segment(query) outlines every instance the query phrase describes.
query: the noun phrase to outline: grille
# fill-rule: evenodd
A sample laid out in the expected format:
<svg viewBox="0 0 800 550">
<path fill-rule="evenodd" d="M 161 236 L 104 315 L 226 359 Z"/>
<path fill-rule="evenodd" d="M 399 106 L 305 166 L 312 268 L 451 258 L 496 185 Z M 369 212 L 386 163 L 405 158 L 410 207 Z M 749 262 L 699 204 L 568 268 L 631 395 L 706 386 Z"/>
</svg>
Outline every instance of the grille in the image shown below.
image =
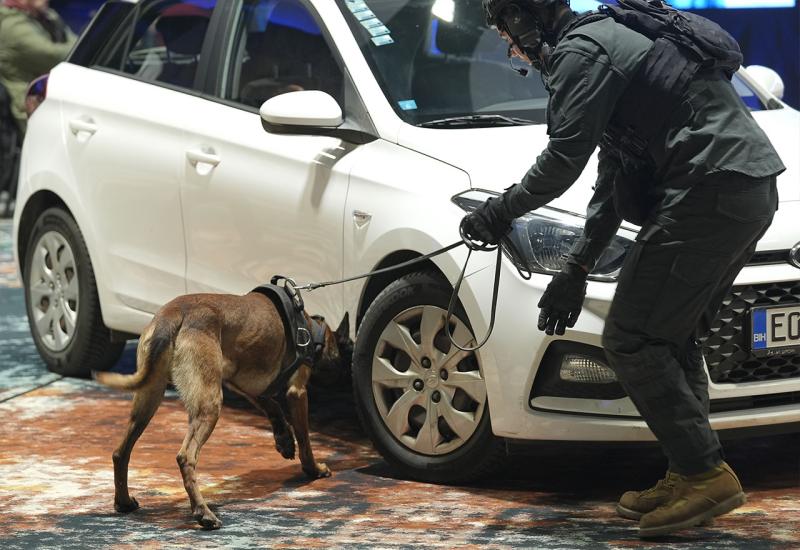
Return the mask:
<svg viewBox="0 0 800 550">
<path fill-rule="evenodd" d="M 754 253 L 747 265 L 751 266 L 754 265 L 764 265 L 773 264 L 790 263 L 790 250 L 777 250 L 775 251 L 767 251 Z"/>
<path fill-rule="evenodd" d="M 709 331 L 701 340 L 702 345 L 711 380 L 717 383 L 738 383 L 795 378 L 800 377 L 800 353 L 769 357 L 755 357 L 749 351 L 749 308 L 757 306 L 800 304 L 800 281 L 781 282 L 752 285 L 734 286 L 723 302 L 722 306 Z"/>
</svg>

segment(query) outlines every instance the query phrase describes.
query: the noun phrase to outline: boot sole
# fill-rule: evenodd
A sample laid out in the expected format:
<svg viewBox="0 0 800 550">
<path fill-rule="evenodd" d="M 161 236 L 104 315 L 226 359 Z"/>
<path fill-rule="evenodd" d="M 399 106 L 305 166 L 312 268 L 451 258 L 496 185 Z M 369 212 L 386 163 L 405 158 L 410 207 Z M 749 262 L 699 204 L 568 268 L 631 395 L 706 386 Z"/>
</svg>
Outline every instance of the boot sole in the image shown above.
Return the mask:
<svg viewBox="0 0 800 550">
<path fill-rule="evenodd" d="M 639 538 L 646 538 L 661 537 L 672 533 L 679 530 L 706 524 L 713 521 L 714 518 L 729 512 L 737 508 L 746 502 L 746 496 L 742 491 L 706 511 L 684 521 L 672 524 L 647 528 L 639 528 Z"/>
<path fill-rule="evenodd" d="M 618 515 L 626 519 L 636 520 L 636 521 L 640 520 L 644 513 L 635 511 L 631 509 L 626 508 L 619 504 L 617 504 L 616 510 Z M 709 526 L 713 525 L 714 521 L 714 517 L 711 517 L 698 525 L 705 526 Z"/>
<path fill-rule="evenodd" d="M 636 520 L 640 520 L 644 514 L 625 507 L 619 504 L 617 504 L 616 510 L 619 516 L 627 519 Z"/>
</svg>

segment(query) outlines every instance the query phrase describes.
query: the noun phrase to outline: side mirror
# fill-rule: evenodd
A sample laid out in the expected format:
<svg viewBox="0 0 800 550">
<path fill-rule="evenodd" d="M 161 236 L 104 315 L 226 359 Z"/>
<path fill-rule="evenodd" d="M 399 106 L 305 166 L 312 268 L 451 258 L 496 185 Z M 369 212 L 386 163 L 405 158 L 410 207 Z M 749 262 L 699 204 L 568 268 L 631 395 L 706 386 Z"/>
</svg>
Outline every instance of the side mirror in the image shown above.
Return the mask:
<svg viewBox="0 0 800 550">
<path fill-rule="evenodd" d="M 260 115 L 265 124 L 265 129 L 279 133 L 312 133 L 307 130 L 315 128 L 335 128 L 343 124 L 343 114 L 341 108 L 333 97 L 322 91 L 308 90 L 310 91 L 298 91 L 282 94 L 269 99 L 260 107 Z"/>
<path fill-rule="evenodd" d="M 783 80 L 775 70 L 764 66 L 756 65 L 751 65 L 745 68 L 747 72 L 756 82 L 756 83 L 776 97 L 782 99 L 784 95 L 785 88 Z"/>
<path fill-rule="evenodd" d="M 357 123 L 345 122 L 342 109 L 334 98 L 326 92 L 309 90 L 290 92 L 276 96 L 264 102 L 260 109 L 261 123 L 267 132 L 284 135 L 328 136 L 335 137 L 354 144 L 364 144 L 378 139 L 374 132 L 364 131 Z"/>
</svg>

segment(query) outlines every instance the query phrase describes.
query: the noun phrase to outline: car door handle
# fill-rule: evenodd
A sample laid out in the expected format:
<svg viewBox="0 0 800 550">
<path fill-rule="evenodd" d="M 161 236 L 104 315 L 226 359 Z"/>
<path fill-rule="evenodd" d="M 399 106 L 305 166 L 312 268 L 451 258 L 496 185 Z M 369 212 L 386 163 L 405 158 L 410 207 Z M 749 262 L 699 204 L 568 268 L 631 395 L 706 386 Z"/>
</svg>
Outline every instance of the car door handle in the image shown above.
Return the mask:
<svg viewBox="0 0 800 550">
<path fill-rule="evenodd" d="M 201 163 L 213 166 L 217 166 L 221 162 L 221 158 L 212 151 L 214 150 L 209 151 L 194 149 L 186 151 L 186 157 L 192 164 L 196 165 Z"/>
<path fill-rule="evenodd" d="M 88 133 L 89 135 L 93 135 L 97 132 L 98 128 L 92 119 L 84 118 L 77 118 L 69 121 L 69 126 L 72 133 L 77 136 L 80 133 Z"/>
</svg>

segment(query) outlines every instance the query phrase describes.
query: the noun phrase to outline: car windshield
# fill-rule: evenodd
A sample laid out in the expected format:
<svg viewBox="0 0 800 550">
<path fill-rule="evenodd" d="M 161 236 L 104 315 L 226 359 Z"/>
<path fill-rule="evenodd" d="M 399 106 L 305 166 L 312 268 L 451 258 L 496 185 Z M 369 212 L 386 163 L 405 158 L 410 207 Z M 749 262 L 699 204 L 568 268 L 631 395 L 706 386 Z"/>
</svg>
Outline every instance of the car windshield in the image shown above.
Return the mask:
<svg viewBox="0 0 800 550">
<path fill-rule="evenodd" d="M 351 27 L 388 100 L 401 118 L 409 124 L 435 124 L 443 119 L 469 117 L 460 121 L 446 120 L 441 126 L 459 127 L 465 125 L 505 125 L 544 121 L 548 96 L 538 72 L 529 67 L 528 77 L 524 77 L 509 68 L 507 46 L 493 29 L 487 27 L 481 0 L 337 0 Z"/>
<path fill-rule="evenodd" d="M 481 0 L 337 0 L 359 45 L 392 107 L 404 121 L 411 124 L 447 128 L 508 125 L 544 122 L 548 95 L 539 73 L 534 69 L 514 61 L 515 68 L 526 68 L 529 74 L 525 77 L 510 68 L 507 45 L 494 30 L 487 26 Z M 751 110 L 764 109 L 761 100 L 737 75 L 733 80 L 736 90 Z M 592 0 L 574 0 L 570 5 L 578 11 L 586 11 L 598 5 Z"/>
</svg>

